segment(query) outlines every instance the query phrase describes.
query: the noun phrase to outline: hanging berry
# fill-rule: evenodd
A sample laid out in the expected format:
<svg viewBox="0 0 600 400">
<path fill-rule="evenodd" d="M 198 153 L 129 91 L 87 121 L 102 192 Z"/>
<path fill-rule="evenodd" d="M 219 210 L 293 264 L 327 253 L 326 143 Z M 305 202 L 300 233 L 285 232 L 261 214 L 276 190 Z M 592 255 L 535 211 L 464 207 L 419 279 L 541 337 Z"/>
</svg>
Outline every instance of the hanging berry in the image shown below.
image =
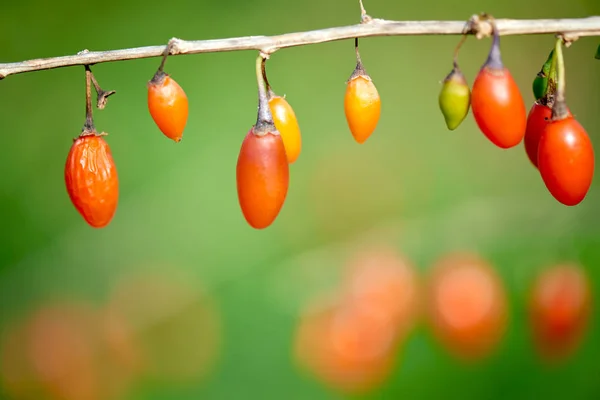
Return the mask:
<svg viewBox="0 0 600 400">
<path fill-rule="evenodd" d="M 262 55 L 257 58 L 256 68 L 258 85 L 259 99 L 257 122 L 250 130 L 243 141 L 238 159 L 236 171 L 238 197 L 242 212 L 249 225 L 256 229 L 262 229 L 268 227 L 274 222 L 282 207 L 286 198 L 289 184 L 289 166 L 284 143 L 280 134 L 276 129 L 269 106 L 265 85 L 262 75 L 262 64 L 264 60 Z"/>
<path fill-rule="evenodd" d="M 170 76 L 163 71 L 166 60 L 173 46 L 173 42 L 169 42 L 165 50 L 160 66 L 152 79 L 147 83 L 148 91 L 148 105 L 149 111 L 154 121 L 163 134 L 167 137 L 177 142 L 181 141 L 188 117 L 188 99 L 185 93 L 178 83 Z"/>
<path fill-rule="evenodd" d="M 267 77 L 265 66 L 267 60 L 263 58 L 262 69 L 263 78 L 267 88 L 267 96 L 271 113 L 277 130 L 280 134 L 284 144 L 288 161 L 290 165 L 296 161 L 301 151 L 302 144 L 300 128 L 294 111 L 285 98 L 275 94 L 271 87 Z"/>
<path fill-rule="evenodd" d="M 591 185 L 594 171 L 594 150 L 590 139 L 585 130 L 570 113 L 567 107 L 565 99 L 565 71 L 562 50 L 562 39 L 558 38 L 555 48 L 557 59 L 558 87 L 555 100 L 552 109 L 552 118 L 543 131 L 539 142 L 538 155 L 538 166 L 543 180 L 547 188 L 555 199 L 564 205 L 571 206 L 579 204 L 585 197 Z"/>
<path fill-rule="evenodd" d="M 542 73 L 545 77 L 545 84 L 544 94 L 535 101 L 528 115 L 527 120 L 526 133 L 524 139 L 524 145 L 528 158 L 537 169 L 538 165 L 538 151 L 540 138 L 547 124 L 551 121 L 552 115 L 552 107 L 555 101 L 558 78 L 556 72 L 556 57 L 553 49 L 549 55 L 550 66 L 547 60 L 538 76 L 538 79 Z"/>
<path fill-rule="evenodd" d="M 345 115 L 351 132 L 355 140 L 361 144 L 367 140 L 376 128 L 380 117 L 381 104 L 378 92 L 371 78 L 365 70 L 361 60 L 358 48 L 358 38 L 355 38 L 355 47 L 357 64 L 352 74 L 346 83 L 347 85 L 344 103 Z"/>
<path fill-rule="evenodd" d="M 501 58 L 499 33 L 491 16 L 489 21 L 492 25 L 493 33 L 493 42 L 487 60 L 480 70 L 474 82 L 471 95 L 471 105 L 476 123 L 480 129 L 490 141 L 500 148 L 506 149 L 518 145 L 523 139 L 526 128 L 526 108 L 521 94 L 518 87 L 508 69 L 504 66 Z"/>
<path fill-rule="evenodd" d="M 454 56 L 453 69 L 448 76 L 444 79 L 442 88 L 438 100 L 440 109 L 443 115 L 448 129 L 453 130 L 457 128 L 467 116 L 470 106 L 470 90 L 465 78 L 460 69 L 457 61 L 459 49 L 466 38 L 464 35 L 456 48 Z"/>
<path fill-rule="evenodd" d="M 91 101 L 91 81 L 93 77 L 90 68 L 86 65 L 86 120 L 81 134 L 74 142 L 70 149 L 65 167 L 65 179 L 67 191 L 71 201 L 75 207 L 89 225 L 95 228 L 101 228 L 107 226 L 113 218 L 117 208 L 119 192 L 118 176 L 109 146 L 103 137 L 107 133 L 97 133 L 93 121 Z M 98 91 L 99 99 L 101 98 L 101 91 Z"/>
</svg>

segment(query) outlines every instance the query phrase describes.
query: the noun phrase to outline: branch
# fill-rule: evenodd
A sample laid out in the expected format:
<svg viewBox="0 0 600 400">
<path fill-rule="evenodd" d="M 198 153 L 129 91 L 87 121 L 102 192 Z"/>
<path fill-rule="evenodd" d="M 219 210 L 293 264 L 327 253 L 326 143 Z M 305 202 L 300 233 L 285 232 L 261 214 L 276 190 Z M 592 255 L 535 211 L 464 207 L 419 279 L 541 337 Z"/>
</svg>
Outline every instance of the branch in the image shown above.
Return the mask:
<svg viewBox="0 0 600 400">
<path fill-rule="evenodd" d="M 171 55 L 248 50 L 256 50 L 269 54 L 283 48 L 323 43 L 354 38 L 385 36 L 450 35 L 471 34 L 480 37 L 489 36 L 491 29 L 488 22 L 473 18 L 468 21 L 393 21 L 378 19 L 369 19 L 360 24 L 272 36 L 250 36 L 224 39 L 189 41 L 178 39 L 173 40 Z M 89 65 L 107 62 L 130 60 L 162 56 L 167 46 L 163 45 L 104 51 L 84 51 L 75 55 L 31 60 L 12 63 L 0 63 L 0 79 L 16 74 L 79 65 Z M 501 35 L 560 34 L 569 41 L 573 41 L 582 36 L 600 36 L 600 15 L 577 19 L 546 19 L 530 20 L 496 19 L 496 25 Z"/>
</svg>

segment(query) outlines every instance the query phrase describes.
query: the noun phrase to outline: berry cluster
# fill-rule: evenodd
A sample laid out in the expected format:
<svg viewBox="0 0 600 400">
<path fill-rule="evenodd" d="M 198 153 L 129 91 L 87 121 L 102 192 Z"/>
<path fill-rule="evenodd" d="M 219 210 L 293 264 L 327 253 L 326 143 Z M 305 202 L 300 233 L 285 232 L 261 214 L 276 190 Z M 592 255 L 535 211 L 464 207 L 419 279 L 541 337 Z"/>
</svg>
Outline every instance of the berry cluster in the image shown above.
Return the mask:
<svg viewBox="0 0 600 400">
<path fill-rule="evenodd" d="M 513 148 L 524 141 L 526 153 L 533 164 L 538 169 L 547 188 L 553 197 L 562 204 L 572 206 L 579 204 L 585 197 L 591 185 L 594 171 L 594 153 L 591 141 L 585 130 L 568 110 L 565 100 L 565 70 L 562 52 L 563 39 L 559 38 L 544 65 L 533 81 L 533 92 L 536 99 L 528 115 L 519 89 L 501 58 L 499 33 L 491 16 L 482 15 L 493 27 L 493 42 L 487 59 L 478 74 L 470 91 L 457 62 L 458 51 L 465 38 L 461 40 L 455 52 L 454 68 L 444 81 L 439 97 L 439 105 L 449 130 L 454 130 L 462 123 L 471 107 L 478 127 L 491 142 L 501 149 Z"/>
<path fill-rule="evenodd" d="M 491 142 L 501 149 L 513 148 L 524 141 L 527 154 L 533 164 L 537 167 L 548 190 L 560 202 L 569 206 L 577 205 L 584 199 L 591 185 L 594 169 L 594 151 L 587 133 L 570 112 L 565 101 L 565 71 L 562 53 L 563 39 L 559 38 L 547 61 L 532 83 L 536 100 L 528 116 L 523 98 L 511 74 L 502 62 L 499 33 L 491 16 L 483 14 L 477 20 L 487 22 L 492 26 L 493 41 L 488 57 L 478 74 L 471 91 L 457 63 L 458 52 L 466 37 L 462 38 L 455 52 L 453 69 L 445 79 L 439 97 L 439 105 L 449 130 L 454 130 L 463 122 L 471 107 L 478 127 Z M 298 160 L 302 145 L 301 133 L 295 113 L 285 98 L 275 94 L 268 81 L 265 66 L 269 55 L 261 52 L 255 64 L 259 95 L 257 120 L 243 140 L 237 163 L 236 174 L 238 198 L 241 210 L 248 224 L 255 229 L 263 229 L 271 225 L 280 213 L 287 195 L 289 183 L 289 165 Z M 90 69 L 86 66 L 87 91 L 86 120 L 82 133 L 72 146 L 65 170 L 67 190 L 74 205 L 90 226 L 98 228 L 106 226 L 114 216 L 118 201 L 118 177 L 108 144 L 104 140 L 105 133 L 98 133 L 93 124 L 90 95 L 90 82 L 94 83 L 98 96 L 98 107 L 102 108 L 111 92 L 101 91 Z M 188 99 L 182 88 L 164 70 L 165 61 L 172 50 L 173 41 L 165 49 L 161 64 L 148 86 L 148 107 L 153 120 L 165 136 L 177 142 L 181 141 L 188 117 Z M 362 144 L 372 135 L 379 121 L 381 106 L 379 94 L 361 59 L 355 38 L 356 66 L 347 82 L 343 108 L 349 128 L 356 142 Z M 368 22 L 370 18 L 363 10 L 362 23 Z"/>
</svg>

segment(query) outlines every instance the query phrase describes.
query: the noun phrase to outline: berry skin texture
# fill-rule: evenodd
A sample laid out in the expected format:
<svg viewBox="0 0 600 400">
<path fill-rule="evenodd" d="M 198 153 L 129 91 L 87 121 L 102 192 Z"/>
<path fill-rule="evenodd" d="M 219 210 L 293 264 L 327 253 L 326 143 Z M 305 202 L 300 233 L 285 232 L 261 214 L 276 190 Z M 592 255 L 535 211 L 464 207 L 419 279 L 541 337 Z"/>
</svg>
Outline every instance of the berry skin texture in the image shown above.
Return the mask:
<svg viewBox="0 0 600 400">
<path fill-rule="evenodd" d="M 280 211 L 286 198 L 289 184 L 289 167 L 284 144 L 280 134 L 270 132 L 260 136 L 254 133 L 252 128 L 245 138 L 242 145 L 238 159 L 236 172 L 238 197 L 242 212 L 249 225 L 256 229 L 264 229 L 273 223 Z"/>
<path fill-rule="evenodd" d="M 543 271 L 537 278 L 530 294 L 529 305 L 529 315 L 536 346 L 541 355 L 549 359 L 561 359 L 571 354 L 578 346 L 587 326 L 590 314 L 592 301 L 588 278 L 581 268 L 575 265 L 559 265 Z"/>
<path fill-rule="evenodd" d="M 585 197 L 591 185 L 594 171 L 594 152 L 591 141 L 585 130 L 573 117 L 571 116 L 561 120 L 553 121 L 547 125 L 541 136 L 538 151 L 538 167 L 545 185 L 555 199 L 564 205 L 571 206 L 579 204 Z"/>
<path fill-rule="evenodd" d="M 188 117 L 188 98 L 183 90 L 176 81 L 166 74 L 162 73 L 154 77 L 148 84 L 148 107 L 151 115 L 154 121 L 163 134 L 176 142 L 181 141 Z"/>
<path fill-rule="evenodd" d="M 500 148 L 507 149 L 518 145 L 525 135 L 527 119 L 525 104 L 518 87 L 507 68 L 497 69 L 483 67 L 477 76 L 473 85 L 471 96 L 471 105 L 474 117 L 478 126 L 490 141 Z"/>
<path fill-rule="evenodd" d="M 65 178 L 67 191 L 72 202 L 75 207 L 89 225 L 95 228 L 101 228 L 108 225 L 116 212 L 119 194 L 119 186 L 117 172 L 109 146 L 102 136 L 94 133 L 76 138 L 69 152 L 65 168 Z"/>
<path fill-rule="evenodd" d="M 381 104 L 380 97 L 377 90 L 370 77 L 363 75 L 359 75 L 351 78 L 347 84 L 344 105 L 345 113 L 348 124 L 354 139 L 361 144 L 365 142 L 374 131 L 380 118 Z"/>
<path fill-rule="evenodd" d="M 290 164 L 294 163 L 297 159 L 301 151 L 302 143 L 300 130 L 295 113 L 285 98 L 278 96 L 274 96 L 269 101 L 269 105 L 275 125 L 280 134 L 284 144 L 289 165 Z"/>
</svg>

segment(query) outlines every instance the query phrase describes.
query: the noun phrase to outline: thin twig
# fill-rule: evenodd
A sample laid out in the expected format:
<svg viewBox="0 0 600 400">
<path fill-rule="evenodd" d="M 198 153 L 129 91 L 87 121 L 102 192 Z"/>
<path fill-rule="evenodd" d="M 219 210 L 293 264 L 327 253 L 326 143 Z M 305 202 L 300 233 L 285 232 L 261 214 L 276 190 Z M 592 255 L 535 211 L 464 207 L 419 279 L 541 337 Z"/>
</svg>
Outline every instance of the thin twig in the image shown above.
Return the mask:
<svg viewBox="0 0 600 400">
<path fill-rule="evenodd" d="M 97 94 L 97 108 L 100 109 L 104 109 L 108 100 L 108 97 L 116 93 L 116 92 L 117 91 L 113 90 L 106 91 L 101 88 L 94 75 L 90 70 L 91 78 L 94 87 Z"/>
<path fill-rule="evenodd" d="M 465 31 L 465 21 L 394 21 L 373 19 L 367 23 L 271 36 L 252 36 L 222 39 L 189 41 L 174 38 L 171 55 L 248 50 L 257 50 L 270 53 L 283 48 L 316 44 L 347 39 L 382 36 L 453 35 L 462 35 Z M 166 46 L 163 45 L 104 51 L 92 51 L 75 55 L 0 64 L 0 79 L 16 74 L 79 65 L 93 64 L 163 56 Z M 587 36 L 600 36 L 600 15 L 577 19 L 549 19 L 529 20 L 497 19 L 496 23 L 499 33 L 504 35 L 562 34 L 572 38 Z M 471 26 L 465 33 L 474 34 L 479 32 Z M 481 25 L 488 29 L 480 29 L 486 32 L 489 28 L 483 20 Z"/>
</svg>

